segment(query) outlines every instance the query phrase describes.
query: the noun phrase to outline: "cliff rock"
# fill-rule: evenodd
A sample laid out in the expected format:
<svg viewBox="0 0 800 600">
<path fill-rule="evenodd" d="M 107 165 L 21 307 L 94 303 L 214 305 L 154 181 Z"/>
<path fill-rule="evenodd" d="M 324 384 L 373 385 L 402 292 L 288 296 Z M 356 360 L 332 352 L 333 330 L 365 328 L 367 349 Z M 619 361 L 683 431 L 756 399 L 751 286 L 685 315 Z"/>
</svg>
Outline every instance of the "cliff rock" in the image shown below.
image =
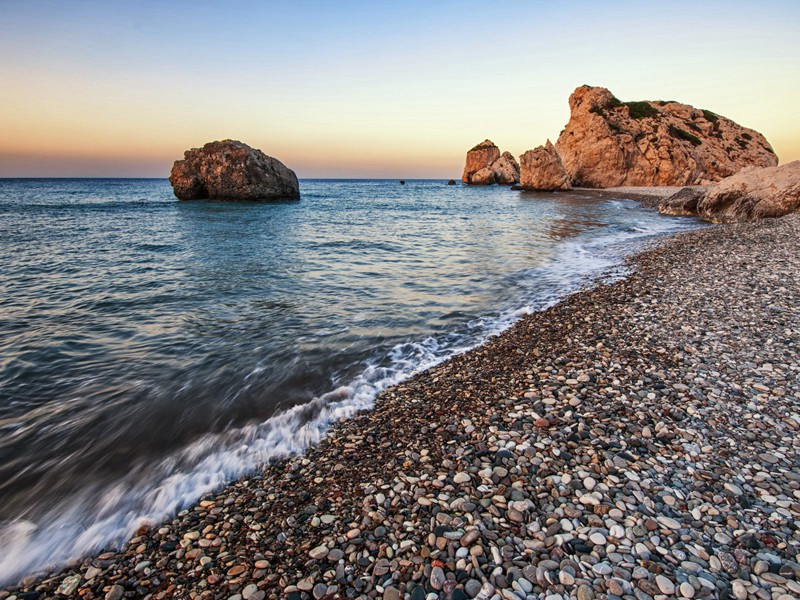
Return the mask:
<svg viewBox="0 0 800 600">
<path fill-rule="evenodd" d="M 570 97 L 570 120 L 555 144 L 572 185 L 602 188 L 620 186 L 672 186 L 706 184 L 722 180 L 748 166 L 765 167 L 777 165 L 777 158 L 767 140 L 758 132 L 741 126 L 722 116 L 673 101 L 619 102 L 608 89 L 598 87 L 583 86 L 576 89 Z"/>
<path fill-rule="evenodd" d="M 169 179 L 176 197 L 182 200 L 209 199 L 214 200 L 252 200 L 299 199 L 299 185 L 295 173 L 278 160 L 239 141 L 226 140 L 207 143 L 201 148 L 186 150 L 184 159 L 174 162 Z"/>
<path fill-rule="evenodd" d="M 467 152 L 466 162 L 462 178 L 462 182 L 473 185 L 488 185 L 492 184 L 511 185 L 519 183 L 520 168 L 512 154 L 508 152 L 500 153 L 499 149 L 494 143 L 487 139 Z"/>
<path fill-rule="evenodd" d="M 659 207 L 659 211 L 665 214 L 684 214 L 697 215 L 708 221 L 717 222 L 741 222 L 786 215 L 800 209 L 800 161 L 794 161 L 781 166 L 762 168 L 747 168 L 732 176 L 725 179 L 701 192 L 694 202 L 687 202 L 688 194 L 683 190 L 664 200 Z"/>
<path fill-rule="evenodd" d="M 565 169 L 555 148 L 548 139 L 546 145 L 527 151 L 520 156 L 520 185 L 523 189 L 530 190 L 552 191 L 559 190 L 570 190 L 571 186 Z"/>
</svg>

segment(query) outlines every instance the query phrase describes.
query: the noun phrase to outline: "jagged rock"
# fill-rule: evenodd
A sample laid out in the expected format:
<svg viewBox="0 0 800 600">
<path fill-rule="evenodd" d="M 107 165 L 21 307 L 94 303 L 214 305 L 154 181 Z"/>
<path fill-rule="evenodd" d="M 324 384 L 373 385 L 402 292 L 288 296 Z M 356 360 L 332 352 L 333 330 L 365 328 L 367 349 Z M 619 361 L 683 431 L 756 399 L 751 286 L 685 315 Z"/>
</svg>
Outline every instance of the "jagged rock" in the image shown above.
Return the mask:
<svg viewBox="0 0 800 600">
<path fill-rule="evenodd" d="M 735 222 L 750 221 L 762 218 L 779 217 L 800 209 L 800 161 L 794 161 L 781 166 L 762 168 L 747 168 L 732 176 L 725 179 L 701 192 L 682 190 L 663 201 L 659 207 L 659 211 L 666 214 L 686 214 L 697 215 L 708 221 L 717 222 Z"/>
<path fill-rule="evenodd" d="M 196 148 L 186 151 L 183 160 L 175 161 L 169 179 L 175 194 L 180 200 L 210 199 L 215 200 L 252 200 L 299 199 L 299 185 L 295 173 L 278 160 L 239 141 L 224 140 L 207 143 L 201 148 Z"/>
<path fill-rule="evenodd" d="M 469 184 L 474 185 L 490 185 L 495 183 L 495 174 L 491 167 L 487 166 L 479 170 L 472 175 Z"/>
<path fill-rule="evenodd" d="M 500 153 L 499 148 L 488 139 L 472 148 L 467 154 L 466 162 L 462 178 L 462 182 L 473 185 L 488 185 L 493 184 L 512 185 L 519 182 L 519 166 L 511 153 L 507 152 Z"/>
<path fill-rule="evenodd" d="M 665 214 L 683 216 L 693 216 L 697 215 L 697 207 L 700 200 L 705 194 L 706 189 L 702 187 L 685 187 L 674 194 L 662 200 L 658 207 L 660 213 Z"/>
<path fill-rule="evenodd" d="M 491 168 L 495 175 L 495 183 L 502 185 L 513 185 L 520 182 L 520 167 L 513 155 L 510 152 L 506 151 L 501 154 L 500 158 L 492 163 Z"/>
<path fill-rule="evenodd" d="M 649 101 L 621 103 L 607 88 L 582 86 L 574 91 L 569 100 L 571 112 L 569 122 L 555 144 L 569 178 L 574 186 L 605 188 L 617 186 L 665 186 L 707 184 L 721 180 L 748 166 L 766 167 L 777 165 L 777 158 L 767 140 L 756 131 L 743 127 L 724 117 L 677 102 Z"/>
<path fill-rule="evenodd" d="M 546 145 L 527 151 L 520 156 L 520 185 L 523 189 L 530 190 L 552 191 L 559 190 L 570 190 L 571 186 L 565 169 L 555 148 L 548 138 Z"/>
</svg>

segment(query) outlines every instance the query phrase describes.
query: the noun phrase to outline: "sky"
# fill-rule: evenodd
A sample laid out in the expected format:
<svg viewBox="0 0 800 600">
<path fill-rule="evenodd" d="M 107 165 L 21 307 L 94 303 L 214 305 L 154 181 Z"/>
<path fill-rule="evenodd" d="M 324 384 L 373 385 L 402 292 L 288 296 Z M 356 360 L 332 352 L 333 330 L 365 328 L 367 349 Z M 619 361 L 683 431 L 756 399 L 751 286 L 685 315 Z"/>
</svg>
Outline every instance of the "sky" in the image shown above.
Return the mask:
<svg viewBox="0 0 800 600">
<path fill-rule="evenodd" d="M 607 86 L 620 100 L 676 100 L 711 110 L 766 135 L 782 163 L 800 159 L 800 1 L 649 1 L 475 2 L 435 1 L 282 1 L 192 2 L 0 0 L 0 177 L 164 177 L 186 149 L 217 139 L 239 139 L 281 160 L 303 177 L 459 178 L 467 150 L 487 137 L 516 156 L 557 136 L 569 118 L 568 96 L 579 84 Z"/>
</svg>

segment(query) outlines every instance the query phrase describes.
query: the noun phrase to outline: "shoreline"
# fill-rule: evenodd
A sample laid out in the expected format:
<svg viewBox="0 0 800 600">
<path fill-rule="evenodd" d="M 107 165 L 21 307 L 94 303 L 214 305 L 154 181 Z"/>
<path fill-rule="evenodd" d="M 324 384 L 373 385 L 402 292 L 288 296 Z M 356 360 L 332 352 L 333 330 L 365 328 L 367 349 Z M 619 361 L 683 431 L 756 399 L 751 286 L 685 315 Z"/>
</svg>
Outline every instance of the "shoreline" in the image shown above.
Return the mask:
<svg viewBox="0 0 800 600">
<path fill-rule="evenodd" d="M 371 411 L 334 425 L 321 443 L 300 456 L 270 464 L 262 474 L 240 479 L 156 528 L 134 538 L 122 551 L 100 554 L 37 583 L 29 580 L 21 591 L 46 597 L 57 590 L 90 598 L 161 597 L 259 598 L 285 596 L 320 598 L 362 594 L 397 599 L 406 591 L 415 600 L 428 592 L 451 597 L 525 597 L 554 592 L 583 598 L 634 593 L 712 597 L 753 585 L 747 577 L 732 585 L 745 569 L 766 586 L 796 594 L 798 536 L 792 524 L 800 512 L 798 479 L 788 477 L 797 469 L 797 456 L 776 444 L 776 430 L 746 430 L 744 447 L 719 440 L 741 428 L 716 413 L 744 411 L 758 425 L 775 422 L 797 436 L 797 384 L 789 378 L 776 386 L 762 383 L 782 369 L 774 359 L 767 375 L 756 369 L 748 392 L 734 369 L 702 371 L 702 360 L 724 364 L 773 348 L 760 339 L 770 328 L 742 316 L 774 318 L 773 306 L 788 312 L 788 329 L 797 326 L 798 282 L 789 276 L 797 265 L 797 216 L 742 225 L 717 227 L 672 236 L 629 260 L 635 271 L 622 280 L 573 294 L 549 309 L 529 315 L 483 345 L 452 358 L 379 394 Z M 758 303 L 778 291 L 771 277 L 780 275 L 786 302 Z M 734 314 L 740 319 L 730 329 L 707 334 L 712 328 Z M 745 477 L 752 459 L 767 454 L 751 482 Z M 718 260 L 737 263 L 746 281 L 730 280 L 729 266 Z M 756 257 L 771 265 L 766 276 L 753 271 Z M 738 297 L 722 297 L 721 281 L 734 285 Z M 685 318 L 686 307 L 707 329 Z M 763 535 L 755 516 L 771 525 Z M 765 394 L 771 403 L 752 399 Z M 719 450 L 722 462 L 708 455 Z"/>
</svg>

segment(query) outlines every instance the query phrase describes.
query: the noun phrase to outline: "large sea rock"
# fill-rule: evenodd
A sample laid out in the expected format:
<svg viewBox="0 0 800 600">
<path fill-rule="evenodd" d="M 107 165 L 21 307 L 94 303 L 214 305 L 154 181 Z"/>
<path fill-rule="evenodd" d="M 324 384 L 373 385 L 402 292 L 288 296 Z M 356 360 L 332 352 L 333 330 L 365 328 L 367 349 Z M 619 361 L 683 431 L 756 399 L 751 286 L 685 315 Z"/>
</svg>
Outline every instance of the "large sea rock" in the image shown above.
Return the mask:
<svg viewBox="0 0 800 600">
<path fill-rule="evenodd" d="M 499 148 L 488 139 L 474 147 L 467 153 L 465 166 L 462 177 L 462 182 L 472 185 L 489 185 L 493 184 L 508 185 L 513 185 L 519 182 L 520 174 L 520 167 L 513 155 L 508 152 L 501 153 Z"/>
<path fill-rule="evenodd" d="M 185 151 L 184 159 L 174 162 L 169 179 L 176 197 L 182 200 L 210 199 L 215 200 L 274 200 L 283 199 L 292 200 L 300 198 L 298 179 L 294 172 L 278 160 L 239 141 L 224 140 L 207 143 L 201 148 L 195 148 Z"/>
<path fill-rule="evenodd" d="M 696 215 L 713 222 L 737 222 L 757 220 L 761 218 L 778 217 L 797 211 L 800 207 L 800 161 L 794 161 L 781 166 L 762 168 L 747 168 L 703 190 L 687 188 L 664 200 L 659 207 L 659 211 L 665 214 L 680 215 Z"/>
<path fill-rule="evenodd" d="M 609 90 L 601 87 L 581 86 L 569 98 L 570 119 L 555 145 L 572 185 L 599 188 L 619 186 L 682 186 L 717 182 L 747 167 L 768 167 L 777 165 L 777 158 L 767 140 L 758 132 L 741 126 L 722 116 L 681 103 L 669 101 L 620 102 Z"/>
<path fill-rule="evenodd" d="M 569 178 L 558 154 L 551 142 L 548 139 L 546 144 L 525 152 L 520 157 L 520 187 L 527 190 L 551 191 L 571 189 Z"/>
</svg>

